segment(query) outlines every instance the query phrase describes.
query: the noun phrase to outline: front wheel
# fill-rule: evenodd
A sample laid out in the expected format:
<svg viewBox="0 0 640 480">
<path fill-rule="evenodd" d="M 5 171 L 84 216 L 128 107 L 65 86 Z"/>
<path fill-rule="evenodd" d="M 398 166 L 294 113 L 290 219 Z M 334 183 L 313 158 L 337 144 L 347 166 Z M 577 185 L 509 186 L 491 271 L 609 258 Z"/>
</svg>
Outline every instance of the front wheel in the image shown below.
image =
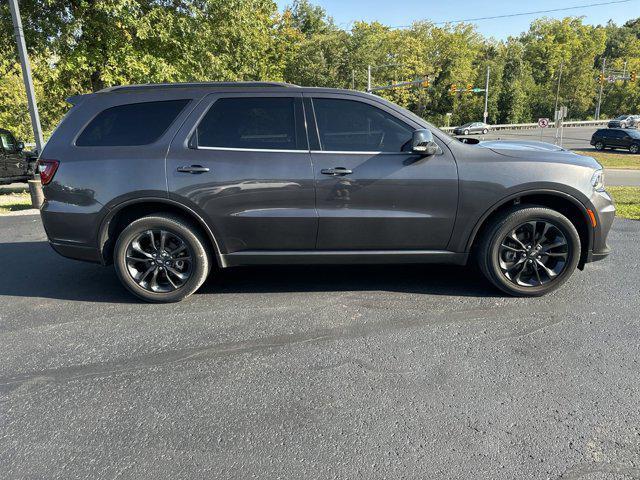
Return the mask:
<svg viewBox="0 0 640 480">
<path fill-rule="evenodd" d="M 636 144 L 634 144 L 629 147 L 629 149 L 630 153 L 635 154 L 637 154 L 640 150 L 640 146 Z"/>
<path fill-rule="evenodd" d="M 541 296 L 559 287 L 572 275 L 579 261 L 581 248 L 580 238 L 576 229 L 571 221 L 557 211 L 542 207 L 530 206 L 518 206 L 497 217 L 487 228 L 476 252 L 481 272 L 497 287 L 512 296 Z"/>
<path fill-rule="evenodd" d="M 604 150 L 604 144 L 601 142 L 596 142 L 595 145 L 594 144 L 596 150 L 600 151 Z"/>
<path fill-rule="evenodd" d="M 465 135 L 469 135 L 469 130 L 467 129 L 465 129 L 463 133 Z"/>
<path fill-rule="evenodd" d="M 486 135 L 488 133 L 488 129 L 484 128 L 486 129 L 483 129 L 482 133 Z"/>
<path fill-rule="evenodd" d="M 197 229 L 181 218 L 173 215 L 155 214 L 135 220 L 121 232 L 117 240 L 114 251 L 114 265 L 119 279 L 128 290 L 145 301 L 159 303 L 177 302 L 192 294 L 202 285 L 210 271 L 210 259 L 206 247 L 207 243 Z"/>
</svg>

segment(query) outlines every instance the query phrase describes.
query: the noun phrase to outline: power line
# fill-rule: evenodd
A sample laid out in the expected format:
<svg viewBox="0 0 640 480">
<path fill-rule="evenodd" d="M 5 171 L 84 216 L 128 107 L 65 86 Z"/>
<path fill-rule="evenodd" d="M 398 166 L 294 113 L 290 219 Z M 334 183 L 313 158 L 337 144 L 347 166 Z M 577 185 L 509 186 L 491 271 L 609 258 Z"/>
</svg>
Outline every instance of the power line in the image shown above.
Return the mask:
<svg viewBox="0 0 640 480">
<path fill-rule="evenodd" d="M 628 3 L 635 0 L 613 0 L 615 1 L 600 2 L 577 6 L 535 11 L 526 12 L 500 15 L 456 20 L 433 22 L 434 25 L 440 25 L 450 23 L 462 23 L 496 19 L 510 18 L 514 17 L 550 13 L 580 9 L 607 5 Z M 394 29 L 409 28 L 413 25 L 403 25 L 401 26 L 395 26 L 389 27 Z"/>
</svg>

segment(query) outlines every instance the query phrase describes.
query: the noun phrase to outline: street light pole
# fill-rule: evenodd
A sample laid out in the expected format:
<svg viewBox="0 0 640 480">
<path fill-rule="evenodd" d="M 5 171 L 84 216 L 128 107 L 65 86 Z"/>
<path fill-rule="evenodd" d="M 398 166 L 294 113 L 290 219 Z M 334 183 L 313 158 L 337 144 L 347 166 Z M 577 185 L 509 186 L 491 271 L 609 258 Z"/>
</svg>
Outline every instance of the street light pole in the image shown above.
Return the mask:
<svg viewBox="0 0 640 480">
<path fill-rule="evenodd" d="M 367 80 L 367 92 L 371 93 L 371 84 L 372 80 L 371 75 L 371 65 L 368 65 Z"/>
<path fill-rule="evenodd" d="M 602 69 L 601 76 L 599 93 L 598 97 L 598 101 L 595 114 L 595 120 L 599 120 L 601 107 L 601 103 L 603 92 L 604 76 L 605 72 L 606 58 L 603 58 L 602 63 Z"/>
<path fill-rule="evenodd" d="M 26 47 L 20 14 L 17 0 L 9 0 L 9 6 L 11 11 L 15 35 L 21 63 L 22 74 L 27 96 L 29 112 L 37 149 L 39 154 L 42 152 L 42 148 L 44 143 L 38 110 L 34 90 L 30 64 Z"/>
<path fill-rule="evenodd" d="M 488 114 L 488 104 L 489 82 L 490 68 L 491 67 L 487 66 L 487 70 L 485 88 L 485 97 L 484 108 L 483 121 L 486 125 L 487 122 Z"/>
</svg>

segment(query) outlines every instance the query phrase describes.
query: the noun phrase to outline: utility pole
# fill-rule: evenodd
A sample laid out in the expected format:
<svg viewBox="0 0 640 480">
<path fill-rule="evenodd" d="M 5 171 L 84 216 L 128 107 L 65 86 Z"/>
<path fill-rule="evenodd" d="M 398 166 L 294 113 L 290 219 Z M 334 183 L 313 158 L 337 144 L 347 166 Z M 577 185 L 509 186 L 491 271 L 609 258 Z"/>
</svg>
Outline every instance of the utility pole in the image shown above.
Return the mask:
<svg viewBox="0 0 640 480">
<path fill-rule="evenodd" d="M 23 80 L 25 85 L 31 122 L 38 153 L 42 153 L 42 148 L 44 143 L 37 104 L 34 90 L 30 64 L 26 47 L 20 14 L 17 0 L 9 0 L 9 4 L 11 12 L 15 34 L 21 65 Z"/>
<path fill-rule="evenodd" d="M 600 84 L 598 99 L 598 101 L 595 114 L 595 120 L 599 120 L 601 107 L 601 103 L 603 92 L 604 78 L 605 72 L 606 58 L 603 58 L 602 63 L 601 77 Z M 626 68 L 626 63 L 625 65 L 625 70 Z"/>
<path fill-rule="evenodd" d="M 555 142 L 557 145 L 558 139 L 558 122 L 563 121 L 559 117 L 558 110 L 559 94 L 561 82 L 564 61 L 561 61 L 559 72 L 557 88 L 555 104 L 554 111 L 554 117 L 556 121 L 556 129 Z"/>
<path fill-rule="evenodd" d="M 368 65 L 367 80 L 367 92 L 371 92 L 371 70 L 371 65 Z"/>
<path fill-rule="evenodd" d="M 355 69 L 352 69 L 352 90 L 355 90 Z"/>
<path fill-rule="evenodd" d="M 488 104 L 489 82 L 490 68 L 491 67 L 487 66 L 487 70 L 485 88 L 485 97 L 484 108 L 483 121 L 486 125 L 487 122 L 488 114 Z"/>
</svg>

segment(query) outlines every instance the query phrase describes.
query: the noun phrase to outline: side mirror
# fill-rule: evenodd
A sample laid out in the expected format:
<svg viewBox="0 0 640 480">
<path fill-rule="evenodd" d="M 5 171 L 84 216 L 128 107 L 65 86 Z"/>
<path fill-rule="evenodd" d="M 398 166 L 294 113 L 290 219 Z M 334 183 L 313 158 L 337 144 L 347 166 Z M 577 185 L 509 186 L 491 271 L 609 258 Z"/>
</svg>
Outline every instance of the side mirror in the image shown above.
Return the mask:
<svg viewBox="0 0 640 480">
<path fill-rule="evenodd" d="M 431 131 L 427 129 L 422 129 L 413 131 L 411 149 L 413 153 L 423 156 L 431 156 L 437 154 L 439 149 L 433 138 Z"/>
<path fill-rule="evenodd" d="M 18 152 L 22 152 L 24 150 L 25 146 L 24 142 L 18 141 L 16 144 L 16 151 Z"/>
</svg>

